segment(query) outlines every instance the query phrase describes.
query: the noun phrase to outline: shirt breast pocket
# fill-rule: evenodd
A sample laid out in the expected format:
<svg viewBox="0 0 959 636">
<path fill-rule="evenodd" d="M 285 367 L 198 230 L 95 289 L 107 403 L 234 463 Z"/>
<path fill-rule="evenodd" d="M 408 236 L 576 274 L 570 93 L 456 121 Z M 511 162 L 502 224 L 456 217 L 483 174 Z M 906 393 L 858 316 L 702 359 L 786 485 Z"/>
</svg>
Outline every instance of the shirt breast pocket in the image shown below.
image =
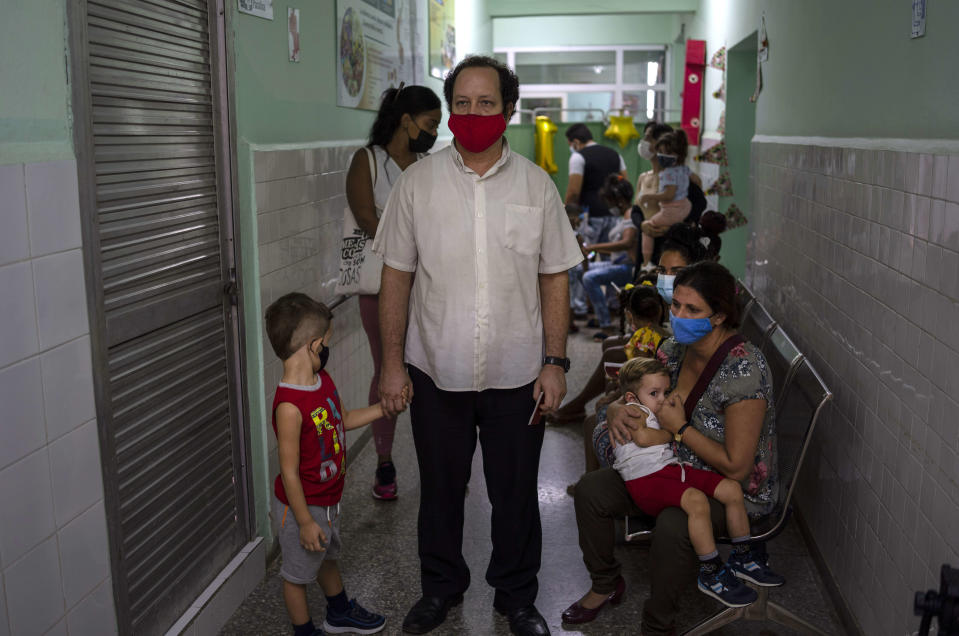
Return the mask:
<svg viewBox="0 0 959 636">
<path fill-rule="evenodd" d="M 505 247 L 525 255 L 539 255 L 543 231 L 543 218 L 544 212 L 542 207 L 530 206 L 506 203 L 504 207 L 505 215 Z"/>
</svg>

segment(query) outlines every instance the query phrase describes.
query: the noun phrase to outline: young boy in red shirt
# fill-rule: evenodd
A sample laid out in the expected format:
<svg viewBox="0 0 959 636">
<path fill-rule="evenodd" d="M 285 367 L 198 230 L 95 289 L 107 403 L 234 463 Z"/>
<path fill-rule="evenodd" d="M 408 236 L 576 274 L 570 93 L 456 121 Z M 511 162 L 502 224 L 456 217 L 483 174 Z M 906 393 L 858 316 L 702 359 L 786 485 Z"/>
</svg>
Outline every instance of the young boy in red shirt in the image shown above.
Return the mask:
<svg viewBox="0 0 959 636">
<path fill-rule="evenodd" d="M 332 313 L 326 306 L 301 293 L 290 293 L 269 305 L 265 317 L 267 334 L 274 350 L 283 363 L 283 375 L 275 394 L 272 410 L 272 423 L 278 442 L 280 473 L 275 480 L 273 514 L 280 527 L 278 533 L 283 560 L 281 571 L 284 599 L 296 636 L 318 636 L 324 633 L 349 633 L 372 634 L 384 629 L 385 617 L 368 611 L 346 595 L 336 560 L 341 547 L 339 532 L 339 506 L 344 484 L 345 431 L 367 425 L 385 414 L 380 404 L 349 411 L 343 408 L 331 377 L 324 369 L 329 356 Z M 314 580 L 320 585 L 328 601 L 326 618 L 321 629 L 314 628 L 307 605 L 306 586 Z"/>
</svg>

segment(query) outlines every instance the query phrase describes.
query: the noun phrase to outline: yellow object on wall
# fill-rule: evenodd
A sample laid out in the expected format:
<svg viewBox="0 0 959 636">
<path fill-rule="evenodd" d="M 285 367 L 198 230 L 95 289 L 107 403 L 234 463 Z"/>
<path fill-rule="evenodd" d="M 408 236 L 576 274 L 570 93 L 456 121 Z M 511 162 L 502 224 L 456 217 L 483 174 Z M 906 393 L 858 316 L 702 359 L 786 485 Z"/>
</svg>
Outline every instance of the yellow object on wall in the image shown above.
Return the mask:
<svg viewBox="0 0 959 636">
<path fill-rule="evenodd" d="M 617 139 L 621 147 L 625 147 L 630 140 L 641 136 L 636 128 L 631 116 L 615 116 L 609 115 L 610 125 L 604 133 L 605 137 Z"/>
<path fill-rule="evenodd" d="M 553 138 L 557 130 L 557 126 L 552 122 L 548 116 L 541 115 L 536 117 L 535 128 L 535 163 L 542 168 L 549 174 L 554 174 L 559 171 L 555 163 L 553 142 Z"/>
</svg>

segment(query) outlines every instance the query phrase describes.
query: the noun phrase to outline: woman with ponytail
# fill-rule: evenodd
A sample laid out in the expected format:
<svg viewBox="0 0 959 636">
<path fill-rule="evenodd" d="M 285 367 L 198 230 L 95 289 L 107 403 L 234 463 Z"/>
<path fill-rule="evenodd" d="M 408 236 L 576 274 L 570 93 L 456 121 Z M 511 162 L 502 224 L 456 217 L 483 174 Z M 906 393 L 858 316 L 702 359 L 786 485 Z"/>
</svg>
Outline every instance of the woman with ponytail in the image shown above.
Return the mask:
<svg viewBox="0 0 959 636">
<path fill-rule="evenodd" d="M 375 236 L 379 221 L 393 185 L 404 170 L 427 152 L 435 142 L 442 114 L 440 99 L 430 88 L 416 85 L 405 86 L 401 83 L 399 88 L 391 88 L 384 93 L 380 107 L 370 132 L 368 144 L 354 154 L 346 179 L 346 192 L 348 204 L 359 227 L 371 237 Z M 373 438 L 378 456 L 377 468 L 372 491 L 373 497 L 382 500 L 394 500 L 397 496 L 396 472 L 391 455 L 396 419 L 385 417 L 372 423 Z M 359 295 L 359 303 L 361 319 L 369 341 L 374 364 L 374 374 L 371 383 L 368 401 L 372 404 L 380 401 L 378 388 L 382 357 L 378 313 L 378 295 Z"/>
</svg>

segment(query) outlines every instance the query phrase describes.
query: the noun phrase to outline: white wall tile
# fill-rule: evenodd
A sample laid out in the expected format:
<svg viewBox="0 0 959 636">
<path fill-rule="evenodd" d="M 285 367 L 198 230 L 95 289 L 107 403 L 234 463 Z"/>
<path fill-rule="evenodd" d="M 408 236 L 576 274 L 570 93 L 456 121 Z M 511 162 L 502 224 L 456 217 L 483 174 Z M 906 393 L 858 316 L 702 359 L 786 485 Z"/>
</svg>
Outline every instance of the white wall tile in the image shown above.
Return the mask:
<svg viewBox="0 0 959 636">
<path fill-rule="evenodd" d="M 37 305 L 37 320 L 39 328 L 39 340 L 41 349 L 48 349 L 88 333 L 88 322 L 86 300 L 86 290 L 81 250 L 77 249 L 33 260 Z"/>
<path fill-rule="evenodd" d="M 0 265 L 25 259 L 29 256 L 29 240 L 24 180 L 24 166 L 20 164 L 0 166 Z"/>
<path fill-rule="evenodd" d="M 57 526 L 62 527 L 81 512 L 103 498 L 103 490 L 97 426 L 96 420 L 91 420 L 73 431 L 56 440 L 49 445 L 52 479 L 53 501 Z"/>
<path fill-rule="evenodd" d="M 798 495 L 820 549 L 837 563 L 837 582 L 861 623 L 876 626 L 906 622 L 905 611 L 887 610 L 895 599 L 935 583 L 939 563 L 959 551 L 959 538 L 931 529 L 952 526 L 944 511 L 959 510 L 955 483 L 959 476 L 959 429 L 953 426 L 955 403 L 948 397 L 959 393 L 959 331 L 959 206 L 952 200 L 959 183 L 959 157 L 839 149 L 847 163 L 839 171 L 835 149 L 753 143 L 754 217 L 747 276 L 757 293 L 813 362 L 837 396 L 824 418 L 830 437 L 816 436 L 811 455 L 815 469 Z M 887 576 L 885 562 L 894 561 L 895 577 Z M 929 501 L 948 501 L 952 505 L 929 508 Z"/>
<path fill-rule="evenodd" d="M 0 636 L 10 636 L 8 617 L 6 606 L 6 598 L 4 593 L 0 593 Z M 2 585 L 3 581 L 2 576 L 0 576 L 0 592 L 2 592 Z"/>
<path fill-rule="evenodd" d="M 72 430 L 82 423 L 95 418 L 95 407 L 90 344 L 89 337 L 84 336 L 42 354 L 40 360 L 42 369 L 44 402 L 47 415 L 46 424 L 47 438 L 51 441 Z"/>
<path fill-rule="evenodd" d="M 949 155 L 935 155 L 934 160 L 932 197 L 940 199 L 946 199 L 948 192 L 948 181 L 949 159 Z"/>
<path fill-rule="evenodd" d="M 43 633 L 55 625 L 63 616 L 65 611 L 60 578 L 61 574 L 56 539 L 51 537 L 17 562 L 5 569 L 4 578 L 11 631 L 13 635 Z"/>
<path fill-rule="evenodd" d="M 44 636 L 68 636 L 67 625 L 66 620 L 61 620 L 48 631 L 44 633 Z"/>
<path fill-rule="evenodd" d="M 949 157 L 947 194 L 946 198 L 953 202 L 959 203 L 959 155 L 953 155 Z"/>
<path fill-rule="evenodd" d="M 67 607 L 72 607 L 91 592 L 109 576 L 109 549 L 104 504 L 101 500 L 58 531 L 60 559 L 63 570 L 62 586 Z"/>
<path fill-rule="evenodd" d="M 50 466 L 47 452 L 44 448 L 0 471 L 0 561 L 7 567 L 52 534 L 55 530 L 50 475 Z"/>
<path fill-rule="evenodd" d="M 0 323 L 3 327 L 0 337 L 0 367 L 37 353 L 38 347 L 37 325 L 35 307 L 33 274 L 29 261 L 0 267 L 0 298 L 4 298 L 0 305 Z"/>
<path fill-rule="evenodd" d="M 117 634 L 117 627 L 111 578 L 107 578 L 95 590 L 68 613 L 67 622 L 71 636 L 109 636 Z"/>
<path fill-rule="evenodd" d="M 22 458 L 41 447 L 47 440 L 42 426 L 43 418 L 43 405 L 39 362 L 35 357 L 0 370 L 0 404 L 4 405 L 0 422 L 0 469 Z"/>
<path fill-rule="evenodd" d="M 35 257 L 81 247 L 81 239 L 77 168 L 74 160 L 62 160 L 53 162 L 29 164 L 25 166 L 27 205 L 29 215 L 31 255 Z"/>
</svg>

